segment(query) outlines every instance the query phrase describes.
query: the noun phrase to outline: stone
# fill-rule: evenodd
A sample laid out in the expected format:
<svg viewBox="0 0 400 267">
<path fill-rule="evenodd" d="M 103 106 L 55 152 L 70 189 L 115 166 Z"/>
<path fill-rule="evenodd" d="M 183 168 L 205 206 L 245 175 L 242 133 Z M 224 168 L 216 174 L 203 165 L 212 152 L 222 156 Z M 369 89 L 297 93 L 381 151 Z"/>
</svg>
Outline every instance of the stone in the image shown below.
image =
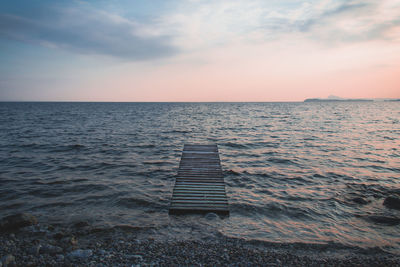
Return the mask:
<svg viewBox="0 0 400 267">
<path fill-rule="evenodd" d="M 68 257 L 73 258 L 85 259 L 89 257 L 93 254 L 92 250 L 88 249 L 87 250 L 77 249 L 67 254 Z"/>
<path fill-rule="evenodd" d="M 60 261 L 58 262 L 63 261 L 64 261 L 64 255 L 60 254 L 59 253 L 56 257 L 57 261 Z"/>
<path fill-rule="evenodd" d="M 1 258 L 0 262 L 1 262 L 3 267 L 7 267 L 9 265 L 13 265 L 15 262 L 15 257 L 13 255 L 9 254 Z"/>
<path fill-rule="evenodd" d="M 394 209 L 400 210 L 400 198 L 397 196 L 392 195 L 390 196 L 389 196 L 384 200 L 383 205 L 384 205 L 389 208 Z"/>
<path fill-rule="evenodd" d="M 126 255 L 126 259 L 127 258 L 130 260 L 136 260 L 141 261 L 143 260 L 143 256 L 141 255 Z"/>
<path fill-rule="evenodd" d="M 212 220 L 219 219 L 219 217 L 216 213 L 210 212 L 211 213 L 207 213 L 205 216 L 206 219 L 208 220 Z"/>
<path fill-rule="evenodd" d="M 72 237 L 68 237 L 62 238 L 62 242 L 66 245 L 70 245 L 74 246 L 77 245 L 78 241 L 77 240 L 73 235 Z"/>
<path fill-rule="evenodd" d="M 392 226 L 400 224 L 400 218 L 395 217 L 381 216 L 370 216 L 369 219 L 376 223 L 384 224 Z"/>
<path fill-rule="evenodd" d="M 28 250 L 29 254 L 37 256 L 38 255 L 39 255 L 41 247 L 41 245 L 39 244 L 33 247 Z"/>
<path fill-rule="evenodd" d="M 48 254 L 53 255 L 61 253 L 64 250 L 61 247 L 55 246 L 48 244 L 44 245 L 43 245 L 40 250 L 40 253 Z"/>
<path fill-rule="evenodd" d="M 73 236 L 74 237 L 71 237 L 70 241 L 71 245 L 75 246 L 76 245 L 78 244 L 78 240 Z"/>
<path fill-rule="evenodd" d="M 53 235 L 54 238 L 59 240 L 60 239 L 64 238 L 66 234 L 62 232 L 58 232 Z"/>
<path fill-rule="evenodd" d="M 20 228 L 29 226 L 34 225 L 38 223 L 36 217 L 30 214 L 26 213 L 21 213 L 19 214 L 11 215 L 3 218 L 0 222 L 0 231 L 14 231 L 19 229 Z"/>
<path fill-rule="evenodd" d="M 353 201 L 355 203 L 359 204 L 364 205 L 369 203 L 370 202 L 366 200 L 361 197 L 354 197 L 356 198 L 352 198 L 351 201 Z"/>
</svg>

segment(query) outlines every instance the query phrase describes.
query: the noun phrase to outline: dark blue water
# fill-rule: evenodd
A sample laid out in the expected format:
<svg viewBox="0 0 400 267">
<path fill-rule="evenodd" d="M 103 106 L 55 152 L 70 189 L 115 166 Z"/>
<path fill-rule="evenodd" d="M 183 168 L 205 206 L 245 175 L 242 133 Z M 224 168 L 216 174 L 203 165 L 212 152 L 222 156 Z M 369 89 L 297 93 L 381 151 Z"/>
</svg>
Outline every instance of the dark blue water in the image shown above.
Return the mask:
<svg viewBox="0 0 400 267">
<path fill-rule="evenodd" d="M 400 194 L 400 102 L 340 102 L 335 103 L 0 103 L 0 214 L 4 216 L 18 212 L 30 212 L 39 216 L 39 220 L 65 224 L 86 220 L 95 225 L 110 226 L 121 224 L 155 227 L 154 235 L 172 237 L 192 235 L 221 235 L 280 242 L 333 243 L 365 247 L 380 247 L 391 250 L 400 250 L 400 226 L 383 223 L 378 218 L 400 218 L 400 211 L 386 208 L 382 203 L 389 194 Z M 207 216 L 197 215 L 176 217 L 168 215 L 168 206 L 181 153 L 184 143 L 218 143 L 232 215 L 224 219 L 211 219 Z"/>
</svg>

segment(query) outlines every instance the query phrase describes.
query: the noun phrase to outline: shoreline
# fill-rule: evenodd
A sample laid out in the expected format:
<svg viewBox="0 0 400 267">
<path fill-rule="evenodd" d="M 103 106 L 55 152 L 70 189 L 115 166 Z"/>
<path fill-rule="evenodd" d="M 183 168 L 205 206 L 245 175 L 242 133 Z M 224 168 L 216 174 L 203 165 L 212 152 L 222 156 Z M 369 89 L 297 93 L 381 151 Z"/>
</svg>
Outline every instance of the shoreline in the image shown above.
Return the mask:
<svg viewBox="0 0 400 267">
<path fill-rule="evenodd" d="M 59 225 L 40 223 L 10 231 L 0 233 L 0 250 L 1 266 L 145 266 L 258 266 L 262 265 L 275 266 L 400 266 L 400 255 L 395 255 L 378 248 L 367 249 L 334 244 L 273 243 L 254 240 L 250 241 L 222 236 L 210 238 L 196 239 L 189 237 L 184 240 L 172 239 L 158 240 L 152 237 L 155 229 L 150 227 L 141 228 L 124 225 L 108 228 L 96 228 L 91 226 L 86 222 L 79 222 L 68 227 Z"/>
</svg>

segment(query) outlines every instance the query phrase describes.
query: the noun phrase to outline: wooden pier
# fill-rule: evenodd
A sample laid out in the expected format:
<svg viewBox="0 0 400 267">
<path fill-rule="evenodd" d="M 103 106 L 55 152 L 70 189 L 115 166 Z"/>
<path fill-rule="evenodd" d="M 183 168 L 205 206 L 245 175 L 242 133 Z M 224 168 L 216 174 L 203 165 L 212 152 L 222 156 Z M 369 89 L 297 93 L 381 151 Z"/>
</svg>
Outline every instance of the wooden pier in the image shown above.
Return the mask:
<svg viewBox="0 0 400 267">
<path fill-rule="evenodd" d="M 224 215 L 229 215 L 228 203 L 225 189 L 225 185 L 221 168 L 219 154 L 217 145 L 203 145 L 185 144 L 182 155 L 169 209 L 169 214 L 198 213 L 203 213 L 212 212 Z"/>
</svg>

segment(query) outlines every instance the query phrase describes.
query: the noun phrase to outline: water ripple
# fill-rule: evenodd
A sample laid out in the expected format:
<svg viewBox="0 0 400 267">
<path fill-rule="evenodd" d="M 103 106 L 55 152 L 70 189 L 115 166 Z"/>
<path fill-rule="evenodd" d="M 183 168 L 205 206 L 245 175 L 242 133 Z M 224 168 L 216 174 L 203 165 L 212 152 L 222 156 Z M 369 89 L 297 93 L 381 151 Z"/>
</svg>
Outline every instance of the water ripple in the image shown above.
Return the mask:
<svg viewBox="0 0 400 267">
<path fill-rule="evenodd" d="M 162 227 L 172 225 L 178 229 L 187 224 L 201 232 L 208 233 L 211 226 L 224 235 L 269 241 L 318 243 L 329 242 L 368 247 L 376 246 L 391 247 L 400 251 L 398 226 L 400 211 L 386 208 L 382 203 L 388 195 L 400 195 L 399 126 L 400 103 L 385 102 L 339 103 L 315 103 L 0 103 L 0 213 L 5 216 L 17 212 L 35 212 L 42 220 L 66 223 L 86 219 L 100 225 L 124 225 Z M 211 222 L 201 216 L 168 217 L 168 206 L 183 144 L 188 143 L 218 143 L 231 207 L 231 217 Z"/>
</svg>

